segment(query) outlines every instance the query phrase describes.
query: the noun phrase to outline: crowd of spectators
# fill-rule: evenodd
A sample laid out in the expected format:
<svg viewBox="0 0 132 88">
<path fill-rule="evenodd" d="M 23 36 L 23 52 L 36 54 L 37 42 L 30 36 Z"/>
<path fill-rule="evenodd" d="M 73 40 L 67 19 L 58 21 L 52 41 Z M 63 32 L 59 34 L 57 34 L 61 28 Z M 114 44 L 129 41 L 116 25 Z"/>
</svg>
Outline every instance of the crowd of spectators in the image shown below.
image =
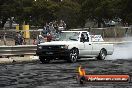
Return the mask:
<svg viewBox="0 0 132 88">
<path fill-rule="evenodd" d="M 44 34 L 51 33 L 59 33 L 61 31 L 66 29 L 66 23 L 62 20 L 58 21 L 60 22 L 56 21 L 50 22 L 45 24 L 44 29 L 43 27 L 43 32 Z"/>
<path fill-rule="evenodd" d="M 63 20 L 57 21 L 56 20 L 45 24 L 43 28 L 43 30 L 41 30 L 38 36 L 33 38 L 33 44 L 35 45 L 40 43 L 49 42 L 50 42 L 50 41 L 55 39 L 57 35 L 59 35 L 60 32 L 64 30 L 66 30 L 66 24 Z M 23 36 L 23 33 L 19 32 L 16 32 L 16 34 L 14 38 L 15 42 L 15 45 L 25 45 L 26 44 L 25 40 Z"/>
<path fill-rule="evenodd" d="M 34 40 L 33 44 L 37 44 L 47 41 L 45 42 L 50 42 L 50 41 L 55 39 L 55 38 L 61 31 L 66 30 L 66 24 L 63 20 L 57 21 L 56 20 L 45 24 L 45 26 L 43 28 L 42 32 L 40 32 L 40 33 L 37 37 L 37 39 L 34 38 Z M 45 39 L 46 37 L 46 41 Z"/>
</svg>

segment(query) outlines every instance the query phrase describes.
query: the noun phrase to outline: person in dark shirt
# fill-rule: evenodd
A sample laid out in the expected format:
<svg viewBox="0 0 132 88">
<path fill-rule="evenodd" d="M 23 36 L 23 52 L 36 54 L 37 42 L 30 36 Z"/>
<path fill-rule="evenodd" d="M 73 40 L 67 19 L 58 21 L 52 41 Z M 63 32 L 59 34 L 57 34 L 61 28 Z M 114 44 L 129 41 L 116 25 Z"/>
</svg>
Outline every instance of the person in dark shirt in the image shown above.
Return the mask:
<svg viewBox="0 0 132 88">
<path fill-rule="evenodd" d="M 81 34 L 80 42 L 84 42 L 85 40 L 84 34 Z"/>
<path fill-rule="evenodd" d="M 19 45 L 18 36 L 17 32 L 14 39 L 15 41 L 15 45 Z"/>
</svg>

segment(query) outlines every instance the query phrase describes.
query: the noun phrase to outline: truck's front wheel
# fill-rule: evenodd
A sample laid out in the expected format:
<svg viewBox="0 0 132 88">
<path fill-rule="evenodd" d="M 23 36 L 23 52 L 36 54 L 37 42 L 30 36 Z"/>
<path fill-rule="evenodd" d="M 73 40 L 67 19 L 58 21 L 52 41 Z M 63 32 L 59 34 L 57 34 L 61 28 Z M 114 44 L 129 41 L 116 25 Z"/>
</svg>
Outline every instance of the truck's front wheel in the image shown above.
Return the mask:
<svg viewBox="0 0 132 88">
<path fill-rule="evenodd" d="M 40 56 L 39 57 L 40 61 L 44 64 L 45 63 L 49 63 L 50 61 L 50 59 Z"/>
<path fill-rule="evenodd" d="M 78 49 L 74 48 L 70 50 L 69 59 L 68 57 L 68 62 L 76 63 L 75 62 L 77 61 L 79 52 L 78 53 Z"/>
<path fill-rule="evenodd" d="M 99 60 L 104 60 L 105 59 L 107 55 L 107 51 L 105 49 L 101 49 L 101 50 L 97 58 Z"/>
</svg>

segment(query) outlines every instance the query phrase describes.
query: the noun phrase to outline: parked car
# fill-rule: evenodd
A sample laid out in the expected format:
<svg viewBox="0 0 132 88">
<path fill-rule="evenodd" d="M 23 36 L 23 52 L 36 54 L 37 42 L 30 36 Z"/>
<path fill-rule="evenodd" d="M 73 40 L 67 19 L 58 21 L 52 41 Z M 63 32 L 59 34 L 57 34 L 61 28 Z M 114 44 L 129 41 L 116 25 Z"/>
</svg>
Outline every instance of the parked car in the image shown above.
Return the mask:
<svg viewBox="0 0 132 88">
<path fill-rule="evenodd" d="M 107 22 L 105 22 L 106 27 L 109 27 L 116 26 L 118 23 L 112 20 L 111 20 Z"/>
</svg>

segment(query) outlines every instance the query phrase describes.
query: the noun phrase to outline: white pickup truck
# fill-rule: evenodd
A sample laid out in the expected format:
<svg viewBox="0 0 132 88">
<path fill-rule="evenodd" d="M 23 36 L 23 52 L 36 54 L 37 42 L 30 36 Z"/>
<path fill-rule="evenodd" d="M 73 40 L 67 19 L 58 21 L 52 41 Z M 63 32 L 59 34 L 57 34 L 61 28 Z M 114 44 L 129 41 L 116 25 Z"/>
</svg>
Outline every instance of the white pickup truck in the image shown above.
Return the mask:
<svg viewBox="0 0 132 88">
<path fill-rule="evenodd" d="M 84 31 L 62 31 L 60 34 L 59 38 L 55 41 L 48 42 L 42 43 L 37 45 L 37 49 L 36 53 L 39 57 L 40 61 L 43 63 L 49 63 L 50 60 L 57 59 L 63 59 L 73 63 L 77 61 L 78 59 L 88 57 L 97 57 L 97 60 L 104 60 L 107 55 L 109 55 L 113 54 L 113 49 L 114 51 L 113 44 L 111 44 L 101 41 L 103 40 L 96 42 L 98 41 L 92 41 L 93 35 L 92 36 L 88 33 L 90 32 Z"/>
</svg>

